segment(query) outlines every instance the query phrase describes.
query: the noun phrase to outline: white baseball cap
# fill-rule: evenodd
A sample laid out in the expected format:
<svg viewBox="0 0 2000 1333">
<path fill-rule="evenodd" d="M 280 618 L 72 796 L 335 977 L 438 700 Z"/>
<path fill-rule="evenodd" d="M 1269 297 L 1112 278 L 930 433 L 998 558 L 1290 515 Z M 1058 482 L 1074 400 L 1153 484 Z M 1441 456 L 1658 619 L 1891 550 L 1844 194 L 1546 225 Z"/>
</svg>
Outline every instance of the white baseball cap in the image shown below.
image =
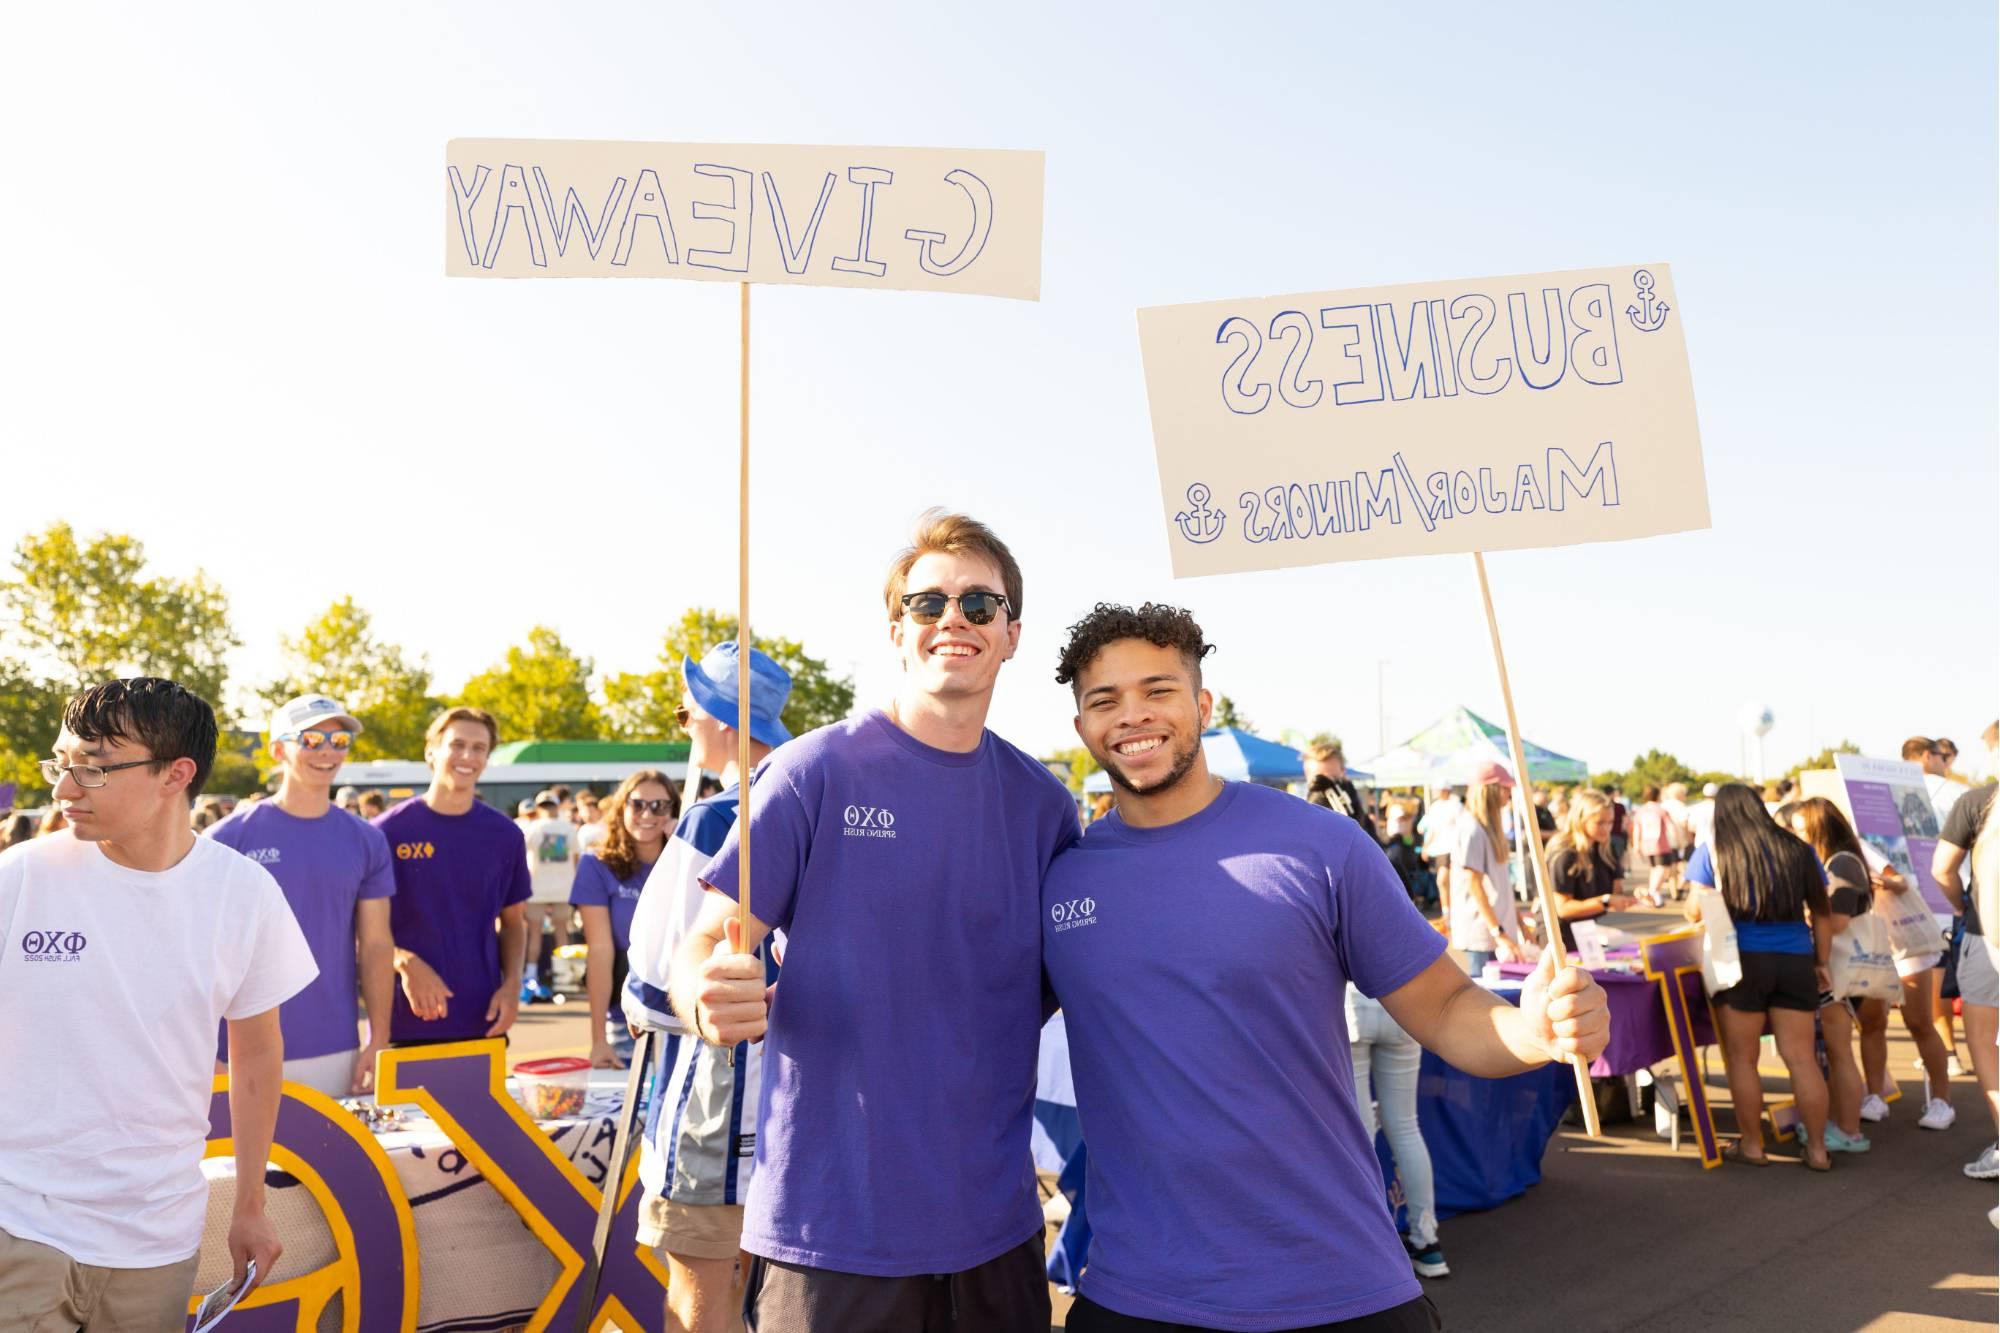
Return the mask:
<svg viewBox="0 0 2000 1333">
<path fill-rule="evenodd" d="M 1717 795 L 1719 791 L 1719 787 L 1716 783 L 1710 782 L 1705 784 L 1701 791 L 1704 797 L 1713 797 Z"/>
<path fill-rule="evenodd" d="M 350 731 L 358 735 L 363 731 L 363 724 L 339 702 L 324 695 L 310 694 L 296 697 L 273 711 L 269 721 L 269 735 L 272 740 L 287 739 L 321 723 L 338 720 Z"/>
</svg>

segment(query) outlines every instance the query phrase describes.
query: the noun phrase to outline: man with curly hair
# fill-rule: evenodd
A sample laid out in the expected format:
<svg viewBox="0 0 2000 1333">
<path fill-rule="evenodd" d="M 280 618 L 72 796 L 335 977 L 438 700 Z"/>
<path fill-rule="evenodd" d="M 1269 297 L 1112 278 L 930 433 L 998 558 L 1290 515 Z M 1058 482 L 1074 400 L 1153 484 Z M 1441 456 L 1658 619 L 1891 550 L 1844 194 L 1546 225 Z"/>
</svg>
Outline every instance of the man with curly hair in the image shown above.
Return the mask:
<svg viewBox="0 0 2000 1333">
<path fill-rule="evenodd" d="M 1213 702 L 1201 674 L 1210 646 L 1187 611 L 1147 603 L 1137 609 L 1102 604 L 1072 628 L 1056 677 L 1074 691 L 1077 732 L 1119 792 L 1118 808 L 1057 859 L 1043 882 L 1043 963 L 1067 1018 L 1077 1102 L 1089 1148 L 1087 1190 L 1093 1239 L 1080 1299 L 1067 1320 L 1071 1333 L 1161 1333 L 1168 1329 L 1430 1331 L 1434 1318 L 1394 1229 L 1358 1103 L 1341 1002 L 1350 982 L 1422 1043 L 1468 1073 L 1497 1079 L 1578 1053 L 1594 1058 L 1609 1037 L 1604 995 L 1586 973 L 1546 957 L 1515 1009 L 1479 988 L 1445 956 L 1445 945 L 1414 908 L 1381 850 L 1354 822 L 1273 789 L 1212 777 L 1200 744 Z"/>
<path fill-rule="evenodd" d="M 1020 643 L 1021 572 L 1003 542 L 972 518 L 932 511 L 891 566 L 884 593 L 889 639 L 901 658 L 902 684 L 889 706 L 789 741 L 752 778 L 746 811 L 701 878 L 710 891 L 672 964 L 668 990 L 676 1009 L 703 1040 L 732 1044 L 766 1035 L 754 1188 L 746 1199 L 741 1246 L 754 1257 L 746 1282 L 747 1323 L 759 1333 L 849 1333 L 866 1328 L 1008 1333 L 1051 1325 L 1040 1212 L 1030 1141 L 1042 1000 L 1039 886 L 1052 858 L 1080 832 L 1075 802 L 1042 764 L 984 728 L 998 673 Z M 769 929 L 785 931 L 782 979 L 767 996 L 763 966 L 732 947 L 755 947 Z M 737 941 L 735 913 L 744 819 L 750 827 L 750 935 Z"/>
</svg>

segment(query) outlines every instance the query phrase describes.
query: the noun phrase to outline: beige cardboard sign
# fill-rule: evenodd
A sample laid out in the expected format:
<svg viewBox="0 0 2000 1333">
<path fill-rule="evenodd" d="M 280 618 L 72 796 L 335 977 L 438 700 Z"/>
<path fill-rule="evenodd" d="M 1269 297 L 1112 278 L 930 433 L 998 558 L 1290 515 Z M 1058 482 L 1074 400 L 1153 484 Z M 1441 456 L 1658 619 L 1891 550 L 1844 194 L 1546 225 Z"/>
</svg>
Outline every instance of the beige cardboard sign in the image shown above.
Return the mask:
<svg viewBox="0 0 2000 1333">
<path fill-rule="evenodd" d="M 1035 300 L 1039 297 L 1044 157 L 1035 151 L 768 145 L 715 145 L 604 141 L 454 139 L 446 146 L 445 265 L 448 276 L 528 278 L 657 278 L 961 292 Z"/>
<path fill-rule="evenodd" d="M 1706 528 L 1710 521 L 1690 374 L 1670 269 L 1655 264 L 1148 308 L 1139 312 L 1140 339 L 1174 574 L 1181 577 L 1394 556 L 1564 545 Z"/>
</svg>

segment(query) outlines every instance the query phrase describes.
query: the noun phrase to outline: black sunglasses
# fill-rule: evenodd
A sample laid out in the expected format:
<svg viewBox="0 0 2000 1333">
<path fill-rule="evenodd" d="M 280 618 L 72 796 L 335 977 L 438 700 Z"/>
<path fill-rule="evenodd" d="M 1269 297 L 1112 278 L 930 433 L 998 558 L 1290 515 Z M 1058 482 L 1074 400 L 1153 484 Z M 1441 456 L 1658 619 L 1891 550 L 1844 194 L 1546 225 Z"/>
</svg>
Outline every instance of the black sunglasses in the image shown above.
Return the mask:
<svg viewBox="0 0 2000 1333">
<path fill-rule="evenodd" d="M 962 614 L 970 624 L 982 626 L 990 623 L 1000 611 L 1013 612 L 1005 595 L 987 591 L 975 591 L 953 596 L 934 591 L 906 594 L 900 599 L 903 610 L 916 623 L 927 626 L 937 623 L 944 615 L 950 603 L 956 601 Z"/>
<path fill-rule="evenodd" d="M 641 799 L 627 799 L 626 808 L 637 814 L 662 815 L 669 813 L 670 803 L 665 799 Z"/>
</svg>

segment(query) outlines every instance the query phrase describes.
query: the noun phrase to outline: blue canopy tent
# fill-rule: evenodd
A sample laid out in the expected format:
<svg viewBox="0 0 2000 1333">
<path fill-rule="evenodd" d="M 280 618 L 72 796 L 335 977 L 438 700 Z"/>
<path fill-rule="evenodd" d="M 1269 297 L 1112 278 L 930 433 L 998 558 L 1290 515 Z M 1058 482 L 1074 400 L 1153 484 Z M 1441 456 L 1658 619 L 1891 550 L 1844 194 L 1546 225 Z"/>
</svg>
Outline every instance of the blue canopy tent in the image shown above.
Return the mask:
<svg viewBox="0 0 2000 1333">
<path fill-rule="evenodd" d="M 1202 742 L 1208 768 L 1212 774 L 1229 781 L 1248 781 L 1280 788 L 1303 779 L 1303 759 L 1298 750 L 1234 727 L 1208 729 L 1203 734 Z M 1085 779 L 1084 790 L 1092 795 L 1112 789 L 1108 775 L 1098 770 Z M 1367 776 L 1350 768 L 1349 776 L 1358 782 L 1367 781 Z"/>
</svg>

